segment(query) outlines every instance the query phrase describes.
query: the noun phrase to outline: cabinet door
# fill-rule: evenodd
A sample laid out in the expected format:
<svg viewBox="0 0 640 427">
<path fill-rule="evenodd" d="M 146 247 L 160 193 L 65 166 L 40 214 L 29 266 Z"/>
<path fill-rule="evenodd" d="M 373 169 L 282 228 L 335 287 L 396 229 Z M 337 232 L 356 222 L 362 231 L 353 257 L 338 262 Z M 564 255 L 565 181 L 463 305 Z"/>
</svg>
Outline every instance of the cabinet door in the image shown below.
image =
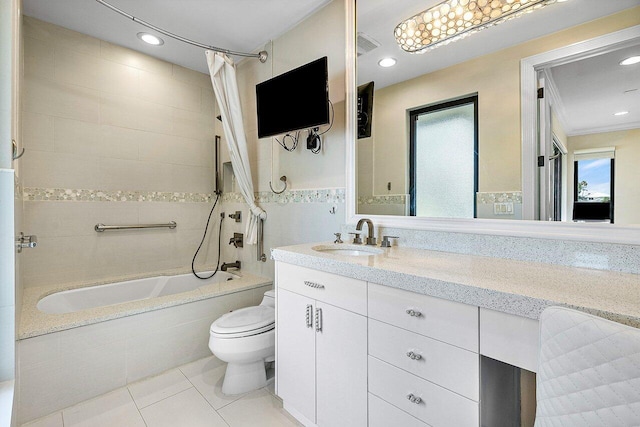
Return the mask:
<svg viewBox="0 0 640 427">
<path fill-rule="evenodd" d="M 367 321 L 366 317 L 323 303 L 316 302 L 317 309 L 321 310 L 320 320 L 321 328 L 316 334 L 316 382 L 317 404 L 317 426 L 322 427 L 366 427 L 367 423 Z"/>
<path fill-rule="evenodd" d="M 315 309 L 315 301 L 311 299 L 282 289 L 278 289 L 277 298 L 277 321 L 276 326 L 278 351 L 276 375 L 277 373 L 278 394 L 283 400 L 286 405 L 294 409 L 310 421 L 315 423 L 316 415 L 316 398 L 315 367 L 316 363 L 315 344 L 316 333 L 313 322 L 313 313 Z M 311 317 L 307 323 L 307 309 Z"/>
</svg>

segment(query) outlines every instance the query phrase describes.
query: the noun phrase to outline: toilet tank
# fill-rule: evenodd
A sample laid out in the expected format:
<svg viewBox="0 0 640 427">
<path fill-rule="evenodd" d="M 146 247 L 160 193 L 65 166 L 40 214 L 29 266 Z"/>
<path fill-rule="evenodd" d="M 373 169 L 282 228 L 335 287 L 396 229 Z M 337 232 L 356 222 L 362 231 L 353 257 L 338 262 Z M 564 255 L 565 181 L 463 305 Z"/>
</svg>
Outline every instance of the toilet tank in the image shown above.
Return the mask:
<svg viewBox="0 0 640 427">
<path fill-rule="evenodd" d="M 264 296 L 262 301 L 260 305 L 264 305 L 268 306 L 275 307 L 275 291 L 273 290 L 269 290 L 264 293 Z"/>
</svg>

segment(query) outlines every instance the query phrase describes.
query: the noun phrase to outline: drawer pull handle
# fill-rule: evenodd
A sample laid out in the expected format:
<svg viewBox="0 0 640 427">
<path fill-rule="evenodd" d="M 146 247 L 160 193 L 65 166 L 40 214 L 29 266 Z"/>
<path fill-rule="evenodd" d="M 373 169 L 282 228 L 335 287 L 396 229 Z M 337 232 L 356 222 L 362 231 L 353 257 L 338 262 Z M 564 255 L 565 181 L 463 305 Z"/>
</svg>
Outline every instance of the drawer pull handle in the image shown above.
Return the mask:
<svg viewBox="0 0 640 427">
<path fill-rule="evenodd" d="M 413 317 L 419 317 L 423 314 L 419 311 L 418 311 L 411 309 L 407 309 L 406 312 L 409 315 Z"/>
<path fill-rule="evenodd" d="M 322 309 L 320 308 L 316 308 L 315 313 L 315 322 L 316 326 L 315 328 L 316 332 L 321 332 L 322 330 Z"/>
<path fill-rule="evenodd" d="M 307 328 L 311 328 L 313 326 L 312 311 L 312 305 L 310 304 L 306 306 L 306 326 Z"/>
<path fill-rule="evenodd" d="M 420 397 L 416 396 L 412 393 L 408 395 L 407 398 L 410 402 L 415 404 L 419 404 L 423 401 L 422 400 Z"/>
<path fill-rule="evenodd" d="M 412 352 L 414 351 L 410 351 L 406 353 L 407 357 L 408 357 L 413 360 L 418 360 L 422 359 L 422 356 L 419 354 Z"/>
<path fill-rule="evenodd" d="M 324 289 L 325 287 L 324 285 L 317 283 L 309 281 L 304 281 L 304 284 L 307 286 L 314 288 L 320 289 Z"/>
</svg>

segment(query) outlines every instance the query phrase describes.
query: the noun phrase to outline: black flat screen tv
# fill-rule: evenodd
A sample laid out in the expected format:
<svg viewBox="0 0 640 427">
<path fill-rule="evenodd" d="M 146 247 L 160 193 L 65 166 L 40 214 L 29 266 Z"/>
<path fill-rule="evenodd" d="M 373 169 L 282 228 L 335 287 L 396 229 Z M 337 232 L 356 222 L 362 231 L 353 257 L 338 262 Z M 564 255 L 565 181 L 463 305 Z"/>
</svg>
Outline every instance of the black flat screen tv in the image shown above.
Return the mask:
<svg viewBox="0 0 640 427">
<path fill-rule="evenodd" d="M 328 69 L 326 56 L 256 85 L 258 133 L 258 138 L 263 138 L 303 129 L 307 129 L 324 125 L 329 123 Z"/>
</svg>

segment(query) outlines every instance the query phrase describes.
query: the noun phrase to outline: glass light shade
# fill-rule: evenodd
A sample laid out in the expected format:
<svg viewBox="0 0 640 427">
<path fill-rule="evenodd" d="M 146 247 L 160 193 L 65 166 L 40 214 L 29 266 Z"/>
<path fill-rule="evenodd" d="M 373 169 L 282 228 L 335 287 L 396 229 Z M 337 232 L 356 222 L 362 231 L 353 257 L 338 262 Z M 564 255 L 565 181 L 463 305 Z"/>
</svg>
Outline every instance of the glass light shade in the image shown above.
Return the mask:
<svg viewBox="0 0 640 427">
<path fill-rule="evenodd" d="M 495 25 L 556 2 L 556 0 L 448 0 L 415 15 L 398 24 L 394 31 L 394 35 L 399 46 L 405 51 L 411 53 L 420 53 L 462 38 L 488 27 Z"/>
</svg>

